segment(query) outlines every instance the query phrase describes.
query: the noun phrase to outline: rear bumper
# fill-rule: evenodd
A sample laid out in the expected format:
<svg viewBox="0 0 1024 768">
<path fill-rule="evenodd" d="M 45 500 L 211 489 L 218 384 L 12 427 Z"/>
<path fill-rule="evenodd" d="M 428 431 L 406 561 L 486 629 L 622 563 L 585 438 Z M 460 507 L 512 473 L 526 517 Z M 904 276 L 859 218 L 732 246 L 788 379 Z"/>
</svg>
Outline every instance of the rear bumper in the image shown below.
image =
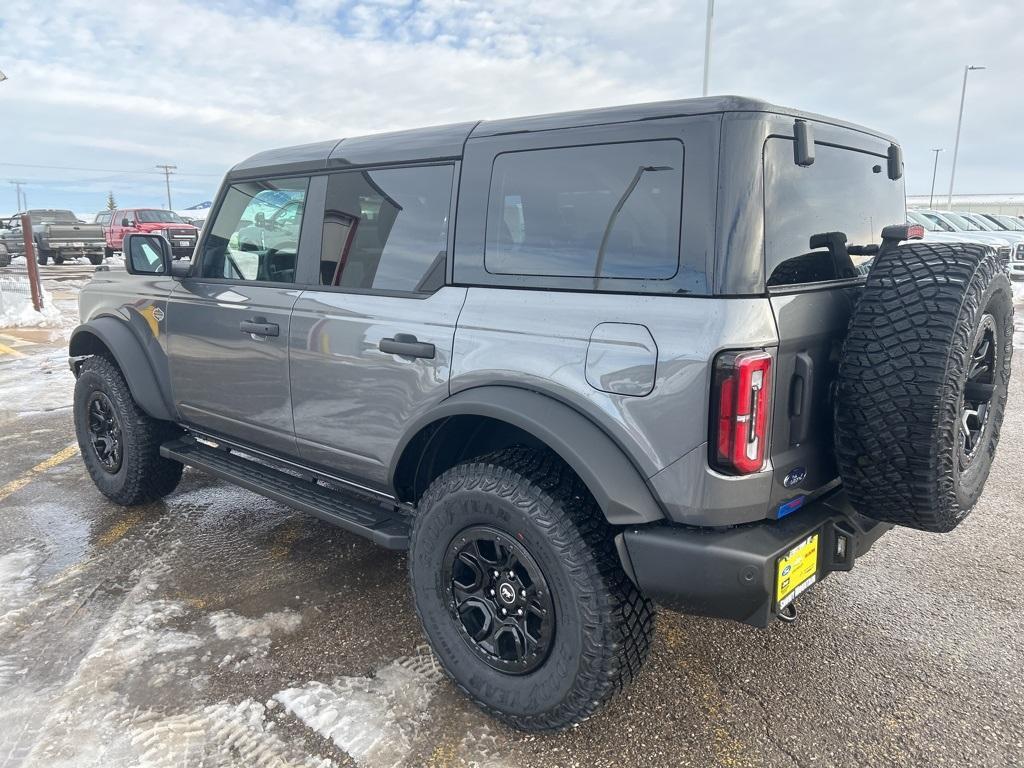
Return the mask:
<svg viewBox="0 0 1024 768">
<path fill-rule="evenodd" d="M 775 591 L 777 562 L 780 557 L 814 533 L 820 534 L 816 581 L 820 581 L 832 572 L 852 569 L 855 560 L 866 552 L 891 525 L 866 518 L 853 510 L 841 489 L 781 520 L 750 524 L 727 529 L 692 528 L 674 525 L 656 525 L 627 529 L 616 537 L 616 545 L 625 571 L 643 593 L 665 606 L 685 613 L 729 619 L 765 628 L 776 615 Z M 845 538 L 845 555 L 836 555 L 840 537 Z"/>
</svg>

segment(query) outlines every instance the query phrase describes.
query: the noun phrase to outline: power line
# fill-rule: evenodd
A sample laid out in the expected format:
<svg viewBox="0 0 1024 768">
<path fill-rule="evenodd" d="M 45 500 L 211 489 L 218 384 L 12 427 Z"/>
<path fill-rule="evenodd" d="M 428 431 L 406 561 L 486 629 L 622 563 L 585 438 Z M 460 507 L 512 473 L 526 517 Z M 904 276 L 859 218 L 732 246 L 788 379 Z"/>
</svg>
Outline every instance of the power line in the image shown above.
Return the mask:
<svg viewBox="0 0 1024 768">
<path fill-rule="evenodd" d="M 17 163 L 6 162 L 0 161 L 0 166 L 6 167 L 37 168 L 53 170 L 61 170 L 95 172 L 125 174 L 160 174 L 162 171 L 147 169 L 135 170 L 69 166 Z M 215 177 L 219 178 L 224 174 L 210 173 L 182 172 L 177 175 L 186 176 Z"/>
<path fill-rule="evenodd" d="M 170 182 L 170 175 L 176 171 L 177 167 L 176 165 L 159 164 L 154 166 L 163 170 L 165 177 L 167 196 L 167 202 L 168 210 L 173 210 L 171 199 Z"/>
</svg>

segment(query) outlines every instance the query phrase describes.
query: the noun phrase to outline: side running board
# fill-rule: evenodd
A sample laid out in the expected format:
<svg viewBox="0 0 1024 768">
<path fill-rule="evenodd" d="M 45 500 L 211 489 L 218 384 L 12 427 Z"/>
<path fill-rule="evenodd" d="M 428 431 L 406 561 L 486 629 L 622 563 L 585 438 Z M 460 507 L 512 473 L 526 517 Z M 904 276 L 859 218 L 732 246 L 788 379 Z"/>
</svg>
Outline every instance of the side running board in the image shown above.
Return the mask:
<svg viewBox="0 0 1024 768">
<path fill-rule="evenodd" d="M 364 537 L 385 548 L 396 550 L 408 549 L 408 518 L 391 504 L 379 502 L 293 475 L 232 453 L 227 450 L 207 446 L 188 437 L 164 443 L 160 449 L 161 456 L 177 461 L 294 508 L 314 515 L 345 530 Z"/>
</svg>

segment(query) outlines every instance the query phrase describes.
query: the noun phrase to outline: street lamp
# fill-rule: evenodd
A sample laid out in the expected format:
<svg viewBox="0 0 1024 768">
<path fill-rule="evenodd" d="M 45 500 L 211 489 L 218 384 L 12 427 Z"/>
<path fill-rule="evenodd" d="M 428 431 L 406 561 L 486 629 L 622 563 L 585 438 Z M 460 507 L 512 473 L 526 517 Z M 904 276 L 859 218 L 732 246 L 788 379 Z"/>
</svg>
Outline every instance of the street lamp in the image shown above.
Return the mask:
<svg viewBox="0 0 1024 768">
<path fill-rule="evenodd" d="M 711 37 L 714 8 L 714 0 L 707 0 L 706 27 L 704 54 L 703 86 L 702 95 L 707 97 L 709 89 L 709 71 L 710 59 Z"/>
<path fill-rule="evenodd" d="M 937 170 L 938 156 L 944 150 L 941 148 L 933 148 L 931 151 L 935 153 L 933 169 L 933 175 L 929 200 L 929 209 L 933 208 L 933 201 Z"/>
<path fill-rule="evenodd" d="M 987 69 L 983 66 L 966 65 L 964 69 L 963 81 L 960 106 L 952 164 L 949 191 L 947 201 L 947 209 L 951 209 L 959 144 L 965 101 L 967 78 L 970 71 Z"/>
</svg>

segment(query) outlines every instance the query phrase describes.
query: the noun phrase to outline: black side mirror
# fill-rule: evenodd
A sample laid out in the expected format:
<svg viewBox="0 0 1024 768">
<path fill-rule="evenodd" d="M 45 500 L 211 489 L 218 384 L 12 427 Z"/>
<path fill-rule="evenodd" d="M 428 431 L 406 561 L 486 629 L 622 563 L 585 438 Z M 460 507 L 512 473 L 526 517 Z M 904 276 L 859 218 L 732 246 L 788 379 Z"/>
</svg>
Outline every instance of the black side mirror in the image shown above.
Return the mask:
<svg viewBox="0 0 1024 768">
<path fill-rule="evenodd" d="M 156 234 L 131 233 L 124 236 L 123 251 L 126 255 L 125 264 L 126 269 L 130 274 L 147 275 L 165 275 L 171 273 L 172 253 L 168 241 L 161 236 Z"/>
<path fill-rule="evenodd" d="M 126 227 L 128 227 L 133 226 L 132 225 L 128 218 L 123 218 L 121 221 L 121 226 Z"/>
</svg>

